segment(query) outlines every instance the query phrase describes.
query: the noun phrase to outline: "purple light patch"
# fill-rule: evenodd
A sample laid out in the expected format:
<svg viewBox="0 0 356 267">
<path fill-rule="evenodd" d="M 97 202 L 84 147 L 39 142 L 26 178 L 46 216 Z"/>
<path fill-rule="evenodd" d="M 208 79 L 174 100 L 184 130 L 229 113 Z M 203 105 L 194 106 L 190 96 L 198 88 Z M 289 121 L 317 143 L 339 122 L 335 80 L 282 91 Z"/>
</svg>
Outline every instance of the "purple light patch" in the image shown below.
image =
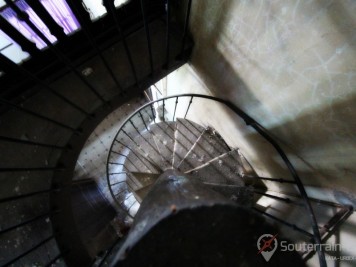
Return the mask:
<svg viewBox="0 0 356 267">
<path fill-rule="evenodd" d="M 69 7 L 65 1 L 66 0 L 59 0 L 53 1 L 45 0 L 41 0 L 41 2 L 46 9 L 53 18 L 59 25 L 63 27 L 65 33 L 68 34 L 78 29 L 80 25 Z M 0 12 L 1 15 L 29 40 L 35 43 L 38 48 L 41 49 L 47 46 L 45 42 L 24 22 L 18 19 L 16 14 L 9 6 Z M 51 34 L 48 28 L 29 5 L 23 0 L 19 0 L 15 3 L 20 9 L 24 11 L 28 14 L 31 21 L 47 38 L 50 42 L 54 43 L 58 39 Z"/>
</svg>

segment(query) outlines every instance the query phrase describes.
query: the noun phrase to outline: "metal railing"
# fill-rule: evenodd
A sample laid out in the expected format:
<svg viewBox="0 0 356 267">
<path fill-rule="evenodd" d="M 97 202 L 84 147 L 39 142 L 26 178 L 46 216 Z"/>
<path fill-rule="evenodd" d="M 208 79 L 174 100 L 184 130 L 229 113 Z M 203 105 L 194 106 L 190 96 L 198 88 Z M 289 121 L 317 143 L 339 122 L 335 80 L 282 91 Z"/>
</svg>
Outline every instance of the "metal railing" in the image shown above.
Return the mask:
<svg viewBox="0 0 356 267">
<path fill-rule="evenodd" d="M 333 231 L 352 213 L 352 208 L 335 203 L 309 198 L 304 186 L 296 170 L 279 144 L 268 132 L 263 126 L 231 102 L 223 99 L 211 96 L 196 94 L 183 94 L 166 97 L 147 103 L 133 113 L 124 121 L 116 135 L 110 148 L 107 163 L 107 180 L 109 189 L 112 197 L 123 211 L 130 217 L 135 216 L 131 209 L 137 201 L 128 187 L 127 184 L 132 182 L 129 175 L 124 175 L 130 171 L 119 173 L 111 171 L 114 169 L 121 169 L 125 168 L 124 161 L 130 161 L 131 165 L 140 164 L 148 163 L 155 167 L 158 172 L 160 171 L 158 165 L 146 150 L 141 153 L 134 152 L 144 149 L 138 141 L 149 143 L 145 133 L 150 132 L 150 124 L 154 124 L 161 121 L 174 122 L 177 120 L 177 112 L 180 111 L 180 118 L 188 118 L 192 120 L 189 115 L 194 104 L 201 105 L 201 99 L 218 103 L 232 111 L 245 122 L 247 126 L 251 127 L 267 141 L 271 145 L 272 145 L 280 156 L 290 172 L 292 179 L 251 176 L 243 176 L 244 179 L 258 180 L 279 183 L 298 187 L 299 197 L 281 197 L 277 195 L 258 191 L 254 189 L 254 195 L 262 195 L 280 202 L 305 208 L 312 229 L 312 233 L 292 223 L 261 210 L 257 207 L 252 207 L 255 211 L 285 226 L 306 236 L 313 243 L 317 245 L 320 266 L 325 267 L 326 263 L 324 252 L 321 245 L 330 236 L 330 232 L 321 234 L 319 230 L 319 226 L 311 203 L 315 203 L 330 207 L 337 207 L 341 209 L 337 216 L 332 218 L 333 223 L 327 227 Z M 136 164 L 127 156 L 133 153 L 136 159 Z M 169 101 L 171 111 L 168 115 L 165 107 Z M 308 253 L 303 256 L 306 260 L 310 258 L 313 253 Z M 132 198 L 132 202 L 127 204 L 123 204 L 128 198 Z M 117 151 L 123 150 L 127 149 L 127 153 L 121 153 Z M 159 106 L 161 107 L 161 111 L 157 112 Z M 210 124 L 207 118 L 206 124 Z M 120 163 L 116 162 L 120 158 Z M 204 103 L 208 106 L 210 103 Z M 117 188 L 123 188 L 118 191 Z M 120 178 L 116 175 L 121 175 Z"/>
<path fill-rule="evenodd" d="M 28 15 L 23 11 L 12 1 L 5 0 L 6 4 L 10 7 L 23 22 L 47 44 L 48 49 L 41 51 L 32 42 L 28 40 L 0 15 L 0 28 L 21 46 L 22 50 L 30 53 L 31 57 L 35 60 L 44 54 L 52 53 L 58 62 L 62 64 L 67 70 L 75 75 L 87 89 L 91 93 L 100 101 L 102 106 L 112 105 L 109 99 L 105 98 L 99 90 L 78 69 L 80 64 L 72 60 L 68 53 L 64 53 L 58 46 L 66 37 L 56 23 L 51 18 L 48 12 L 35 1 L 28 1 L 28 3 L 39 16 L 43 18 L 52 34 L 58 37 L 59 42 L 54 44 L 32 23 Z M 10 73 L 18 73 L 41 88 L 39 89 L 50 93 L 62 101 L 63 106 L 79 111 L 82 116 L 81 122 L 75 125 L 68 124 L 23 106 L 22 101 L 1 97 L 0 103 L 5 113 L 10 110 L 15 110 L 21 115 L 34 117 L 44 123 L 48 123 L 54 127 L 68 132 L 70 137 L 80 136 L 85 140 L 88 135 L 81 127 L 82 121 L 95 119 L 96 107 L 92 110 L 85 109 L 72 99 L 57 92 L 48 80 L 32 70 L 23 65 L 14 63 L 0 53 L 0 68 L 5 74 Z M 170 71 L 166 68 L 171 65 L 176 68 L 178 60 L 180 65 L 187 61 L 187 31 L 189 20 L 186 20 L 181 38 L 181 54 L 177 54 L 175 59 L 168 57 L 162 66 L 158 66 L 153 57 L 153 49 L 149 27 L 151 22 L 161 18 L 164 13 L 154 17 L 146 12 L 148 1 L 140 0 L 138 6 L 138 14 L 141 14 L 141 20 L 136 28 L 144 30 L 147 43 L 147 63 L 150 67 L 149 84 L 157 81 L 162 77 L 161 69 L 165 69 L 165 75 Z M 78 34 L 84 34 L 92 48 L 91 53 L 99 58 L 117 87 L 117 94 L 113 97 L 120 97 L 125 95 L 129 92 L 119 81 L 102 48 L 93 32 L 89 15 L 79 1 L 67 0 L 68 4 L 82 27 Z M 123 43 L 126 56 L 128 60 L 131 73 L 135 80 L 135 94 L 141 93 L 147 83 L 147 78 L 138 78 L 135 64 L 132 59 L 132 49 L 127 45 L 128 30 L 124 28 L 117 14 L 118 10 L 114 6 L 113 1 L 108 0 L 103 2 L 108 14 L 112 19 L 119 34 L 119 40 Z M 37 166 L 27 166 L 25 162 L 19 162 L 17 167 L 0 165 L 0 173 L 27 173 L 35 176 L 39 173 L 44 173 L 49 177 L 68 170 L 67 166 L 60 163 L 48 166 L 45 164 Z M 40 140 L 33 141 L 3 134 L 0 138 L 1 143 L 19 145 L 26 147 L 41 148 L 61 154 L 73 151 L 73 147 L 69 143 L 62 145 L 48 143 Z M 21 201 L 31 202 L 34 198 L 41 196 L 51 197 L 49 195 L 71 190 L 71 184 L 60 184 L 52 183 L 51 188 L 36 190 L 22 194 L 4 197 L 0 199 L 0 204 L 7 205 Z M 38 221 L 42 222 L 55 219 L 57 215 L 67 211 L 52 206 L 49 211 L 24 220 L 18 217 L 18 223 L 6 226 L 0 230 L 0 239 L 9 233 L 20 229 Z M 58 236 L 65 235 L 60 229 L 54 228 L 52 234 L 36 244 L 31 244 L 29 248 L 17 254 L 5 262 L 1 263 L 3 267 L 12 265 L 24 260 L 26 256 L 44 247 L 49 242 L 56 240 Z M 165 46 L 168 54 L 171 46 L 170 41 L 171 30 L 168 26 L 171 19 L 168 11 L 164 22 L 167 26 Z M 44 266 L 49 266 L 61 259 L 65 259 L 70 250 L 64 249 L 48 261 Z M 190 2 L 187 8 L 187 18 L 189 18 Z M 164 9 L 165 2 L 161 0 L 162 10 Z M 105 256 L 99 266 L 106 260 Z M 48 66 L 42 66 L 43 70 Z M 107 109 L 109 113 L 113 109 Z M 13 80 L 14 84 L 18 81 Z"/>
</svg>

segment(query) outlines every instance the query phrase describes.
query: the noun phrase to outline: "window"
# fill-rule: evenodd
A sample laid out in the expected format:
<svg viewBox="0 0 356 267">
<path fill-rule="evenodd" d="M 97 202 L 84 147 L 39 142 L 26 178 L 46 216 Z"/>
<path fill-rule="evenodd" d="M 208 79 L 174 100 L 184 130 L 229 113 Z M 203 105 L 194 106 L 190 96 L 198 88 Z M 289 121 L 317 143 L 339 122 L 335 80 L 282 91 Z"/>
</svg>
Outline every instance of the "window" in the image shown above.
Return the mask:
<svg viewBox="0 0 356 267">
<path fill-rule="evenodd" d="M 65 0 L 40 0 L 42 4 L 51 15 L 57 23 L 58 24 L 63 28 L 65 33 L 68 35 L 68 34 L 73 32 L 80 28 L 80 25 L 72 11 L 68 5 Z"/>
<path fill-rule="evenodd" d="M 65 0 L 40 0 L 41 3 L 57 23 L 63 28 L 65 33 L 69 34 L 80 28 L 80 25 Z M 1 7 L 0 15 L 2 16 L 10 23 L 22 34 L 28 39 L 36 44 L 37 48 L 42 49 L 47 46 L 45 42 L 24 22 L 18 19 L 16 13 L 10 7 L 6 7 L 6 4 L 4 0 L 0 0 L 0 9 Z M 0 52 L 16 63 L 19 63 L 30 56 L 28 53 L 22 51 L 19 45 L 17 44 L 8 36 L 4 32 L 0 31 Z M 58 39 L 51 34 L 48 28 L 29 5 L 27 4 L 25 0 L 16 0 L 15 3 L 19 8 L 27 13 L 32 23 L 53 43 Z"/>
<path fill-rule="evenodd" d="M 14 62 L 18 64 L 29 57 L 29 53 L 22 51 L 21 47 L 16 43 L 7 35 L 2 31 L 0 30 L 0 53 L 7 57 Z"/>
<path fill-rule="evenodd" d="M 107 12 L 105 8 L 102 4 L 102 0 L 83 0 L 83 4 L 85 8 L 90 15 L 92 21 L 94 21 L 105 15 L 106 15 Z M 116 7 L 119 7 L 125 3 L 129 1 L 127 0 L 115 0 L 114 3 Z"/>
</svg>

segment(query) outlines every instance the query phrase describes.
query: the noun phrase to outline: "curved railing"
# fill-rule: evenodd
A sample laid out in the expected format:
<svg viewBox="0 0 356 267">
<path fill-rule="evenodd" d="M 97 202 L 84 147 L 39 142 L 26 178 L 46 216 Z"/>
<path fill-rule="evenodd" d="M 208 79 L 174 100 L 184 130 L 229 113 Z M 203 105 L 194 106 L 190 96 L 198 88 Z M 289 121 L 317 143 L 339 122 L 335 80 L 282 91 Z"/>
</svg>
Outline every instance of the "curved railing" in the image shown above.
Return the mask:
<svg viewBox="0 0 356 267">
<path fill-rule="evenodd" d="M 272 145 L 281 157 L 290 172 L 292 179 L 281 179 L 261 177 L 250 177 L 252 178 L 293 185 L 297 186 L 302 203 L 294 201 L 288 198 L 284 198 L 274 195 L 255 192 L 273 199 L 291 204 L 302 205 L 307 212 L 312 229 L 312 233 L 282 219 L 255 208 L 254 210 L 286 226 L 307 236 L 313 242 L 317 245 L 320 266 L 326 266 L 325 256 L 320 244 L 322 244 L 322 239 L 316 217 L 311 202 L 317 201 L 326 205 L 341 207 L 337 204 L 309 198 L 304 186 L 296 170 L 279 144 L 268 132 L 264 127 L 235 105 L 230 101 L 211 96 L 196 94 L 184 94 L 166 97 L 147 103 L 137 110 L 124 121 L 116 135 L 110 148 L 107 163 L 107 180 L 109 189 L 112 196 L 120 208 L 126 212 L 128 216 L 133 217 L 131 210 L 135 203 L 127 205 L 123 203 L 130 198 L 130 193 L 128 189 L 115 193 L 115 187 L 126 183 L 125 178 L 118 181 L 115 175 L 126 175 L 126 171 L 114 172 L 112 170 L 125 164 L 111 161 L 113 154 L 126 160 L 127 154 L 115 152 L 115 148 L 119 145 L 129 151 L 133 151 L 132 146 L 141 149 L 139 144 L 134 140 L 136 136 L 141 134 L 141 132 L 149 131 L 149 124 L 159 121 L 176 121 L 178 110 L 182 118 L 190 117 L 190 112 L 195 103 L 199 104 L 200 100 L 206 100 L 218 103 L 228 108 L 245 121 L 246 124 L 254 129 L 268 142 Z M 346 206 L 344 215 L 348 214 L 352 211 Z M 169 106 L 172 111 L 168 114 L 166 109 Z M 157 107 L 160 107 L 160 115 L 157 111 Z M 307 259 L 312 255 L 309 254 L 304 257 Z M 150 161 L 149 155 L 146 155 L 146 159 Z M 143 157 L 138 154 L 138 158 Z"/>
</svg>

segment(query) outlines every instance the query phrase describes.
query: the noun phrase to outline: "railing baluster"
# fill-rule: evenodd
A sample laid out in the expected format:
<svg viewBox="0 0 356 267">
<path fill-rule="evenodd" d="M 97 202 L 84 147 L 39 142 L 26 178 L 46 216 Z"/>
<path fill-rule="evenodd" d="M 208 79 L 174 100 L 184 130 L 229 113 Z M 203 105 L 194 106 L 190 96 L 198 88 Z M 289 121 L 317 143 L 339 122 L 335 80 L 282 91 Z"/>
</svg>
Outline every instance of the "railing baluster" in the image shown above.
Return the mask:
<svg viewBox="0 0 356 267">
<path fill-rule="evenodd" d="M 88 116 L 90 116 L 90 114 L 73 102 L 67 98 L 55 91 L 49 84 L 44 81 L 40 79 L 35 75 L 28 71 L 20 65 L 18 65 L 14 63 L 1 54 L 0 55 L 0 62 L 16 71 L 20 72 L 21 73 L 37 83 L 57 97 L 75 109 L 79 111 Z"/>
<path fill-rule="evenodd" d="M 126 187 L 125 189 L 120 191 L 115 194 L 115 196 L 117 196 L 122 193 L 126 191 L 127 193 L 128 191 Z"/>
<path fill-rule="evenodd" d="M 268 131 L 247 114 L 233 104 L 229 101 L 210 96 L 195 94 L 181 94 L 183 95 L 166 97 L 162 99 L 158 99 L 143 106 L 140 111 L 150 107 L 153 115 L 154 115 L 153 107 L 162 101 L 166 101 L 167 99 L 176 98 L 176 104 L 173 119 L 175 118 L 176 106 L 177 106 L 179 97 L 191 97 L 184 118 L 186 118 L 191 106 L 194 97 L 212 100 L 224 105 L 229 108 L 246 122 L 246 124 L 252 127 L 274 147 L 286 165 L 294 179 L 295 180 L 290 180 L 279 178 L 256 177 L 252 176 L 244 176 L 241 178 L 250 179 L 257 179 L 288 184 L 297 185 L 299 190 L 300 196 L 299 196 L 304 202 L 299 202 L 296 200 L 292 200 L 288 198 L 285 198 L 255 191 L 254 193 L 259 194 L 282 201 L 300 206 L 305 206 L 311 222 L 313 233 L 311 233 L 295 225 L 281 219 L 271 214 L 261 211 L 256 208 L 252 208 L 260 213 L 305 235 L 312 239 L 314 243 L 320 247 L 321 241 L 319 228 L 313 209 L 311 205 L 311 201 L 328 205 L 335 207 L 340 207 L 335 203 L 324 203 L 308 197 L 303 184 L 293 166 L 284 152 L 277 142 L 269 135 Z M 323 249 L 318 249 L 319 262 L 321 267 L 325 267 L 325 257 Z M 137 114 L 132 114 L 126 121 L 126 122 L 131 118 Z"/>
<path fill-rule="evenodd" d="M 139 87 L 140 87 L 138 80 L 137 75 L 134 64 L 132 58 L 132 56 L 127 44 L 126 38 L 123 33 L 118 19 L 116 13 L 116 9 L 114 4 L 114 0 L 103 0 L 103 4 L 105 7 L 107 11 L 107 12 L 111 14 L 114 20 L 115 25 L 119 33 L 120 39 L 122 40 L 127 57 L 128 58 L 132 73 L 134 77 L 135 82 L 138 88 Z"/>
<path fill-rule="evenodd" d="M 105 67 L 108 71 L 111 77 L 116 85 L 120 90 L 120 91 L 124 91 L 113 71 L 110 67 L 108 62 L 104 56 L 101 50 L 97 44 L 90 31 L 85 19 L 83 17 L 77 6 L 73 3 L 73 0 L 68 0 L 66 1 L 71 2 L 71 6 L 72 6 L 75 13 L 76 15 L 77 13 L 77 18 L 80 22 L 82 31 L 84 32 L 91 45 L 96 51 L 97 55 L 99 56 Z"/>
<path fill-rule="evenodd" d="M 36 171 L 62 171 L 66 169 L 63 167 L 23 167 L 21 168 L 0 168 L 0 172 L 19 172 Z"/>
<path fill-rule="evenodd" d="M 271 178 L 256 176 L 251 176 L 245 175 L 241 177 L 244 179 L 257 179 L 270 181 L 282 183 L 286 183 L 295 184 L 295 181 L 283 179 L 281 178 Z"/>
<path fill-rule="evenodd" d="M 112 184 L 109 185 L 112 186 L 126 182 L 125 179 L 124 181 L 120 181 Z"/>
<path fill-rule="evenodd" d="M 49 144 L 39 143 L 31 141 L 18 139 L 2 136 L 0 136 L 0 140 L 13 143 L 17 143 L 22 144 L 36 146 L 50 148 L 55 149 L 66 150 L 70 148 L 66 146 L 61 146 Z"/>
<path fill-rule="evenodd" d="M 2 267 L 6 267 L 9 266 L 20 259 L 24 257 L 30 253 L 43 245 L 52 239 L 54 239 L 54 236 L 52 235 L 50 236 L 39 243 L 23 253 L 14 258 L 3 265 Z"/>
<path fill-rule="evenodd" d="M 55 262 L 61 258 L 63 258 L 63 254 L 61 253 L 59 253 L 59 254 L 45 265 L 45 267 L 52 267 L 52 266 Z"/>
<path fill-rule="evenodd" d="M 110 173 L 108 174 L 110 175 L 123 174 L 127 174 L 127 172 L 125 171 L 122 172 Z"/>
<path fill-rule="evenodd" d="M 121 205 L 128 199 L 132 196 L 133 196 L 133 193 L 129 192 L 128 195 L 124 198 L 125 199 L 121 201 L 120 204 Z"/>
<path fill-rule="evenodd" d="M 186 15 L 185 20 L 184 30 L 182 40 L 181 47 L 180 58 L 183 59 L 184 57 L 184 52 L 186 39 L 189 25 L 189 21 L 191 9 L 192 0 L 189 0 L 188 3 Z"/>
<path fill-rule="evenodd" d="M 166 62 L 164 67 L 167 69 L 169 68 L 170 54 L 170 0 L 166 0 Z"/>
<path fill-rule="evenodd" d="M 23 226 L 29 224 L 33 222 L 50 216 L 51 214 L 51 212 L 47 212 L 47 213 L 39 215 L 27 220 L 12 226 L 6 228 L 2 230 L 0 230 L 0 235 L 1 235 L 10 231 L 14 230 Z"/>
<path fill-rule="evenodd" d="M 153 108 L 153 104 L 150 105 L 150 106 L 153 118 L 154 124 L 156 121 L 155 120 L 156 118 L 155 113 Z"/>
<path fill-rule="evenodd" d="M 256 208 L 251 208 L 254 210 L 268 217 L 285 225 L 290 228 L 303 234 L 311 238 L 313 238 L 313 234 L 310 233 L 300 228 L 294 224 L 289 223 L 268 213 L 267 213 Z"/>
<path fill-rule="evenodd" d="M 140 110 L 139 112 L 138 110 L 139 114 L 139 115 L 147 131 L 149 131 L 149 130 L 143 116 Z"/>
<path fill-rule="evenodd" d="M 108 164 L 117 165 L 123 165 L 121 166 L 125 165 L 122 163 L 118 163 L 108 162 Z"/>
<path fill-rule="evenodd" d="M 185 119 L 187 115 L 193 100 L 193 96 L 191 96 L 187 110 L 185 114 L 184 119 Z"/>
<path fill-rule="evenodd" d="M 10 197 L 5 197 L 7 198 L 0 199 L 0 203 L 3 203 L 17 200 L 34 196 L 48 193 L 59 190 L 57 189 L 46 189 L 48 190 L 43 190 L 30 193 L 26 194 L 19 195 Z"/>
<path fill-rule="evenodd" d="M 176 110 L 178 102 L 178 97 L 176 97 L 175 105 L 174 112 L 172 120 L 173 122 L 175 118 Z"/>
<path fill-rule="evenodd" d="M 149 28 L 147 21 L 146 14 L 145 6 L 145 2 L 144 0 L 140 0 L 142 14 L 143 18 L 143 22 L 146 35 L 148 49 L 149 55 L 149 62 L 151 71 L 151 75 L 153 75 L 154 71 L 153 66 L 153 61 L 151 45 L 150 35 Z"/>
<path fill-rule="evenodd" d="M 5 0 L 6 4 L 12 8 L 19 18 L 20 19 L 24 21 L 31 29 L 33 31 L 44 41 L 52 52 L 65 64 L 67 68 L 74 72 L 77 77 L 95 94 L 97 98 L 101 100 L 104 104 L 106 102 L 105 100 L 97 91 L 81 74 L 72 64 L 70 60 L 60 51 L 54 46 L 51 42 L 33 23 L 29 18 L 29 15 L 25 12 L 20 9 L 12 0 Z"/>
<path fill-rule="evenodd" d="M 305 206 L 302 203 L 294 201 L 288 198 L 285 198 L 273 195 L 266 193 L 255 191 L 253 192 L 256 194 L 261 195 L 274 199 L 285 202 L 291 204 L 293 204 L 299 206 Z"/>
<path fill-rule="evenodd" d="M 128 207 L 127 211 L 130 212 L 130 210 L 134 205 L 135 203 L 136 205 L 137 201 L 136 199 L 133 203 L 134 204 L 132 204 Z"/>
<path fill-rule="evenodd" d="M 130 150 L 135 156 L 135 157 L 141 161 L 144 166 L 148 169 L 150 169 L 150 167 L 142 160 L 141 155 L 139 157 L 137 154 L 132 148 L 124 144 L 121 141 L 115 140 L 123 146 Z M 153 161 L 149 155 L 146 155 L 148 156 L 144 159 L 147 161 L 155 168 L 158 170 L 161 170 L 159 166 Z M 123 131 L 125 135 L 127 135 L 132 142 L 145 154 L 147 154 L 141 147 L 140 145 L 135 142 L 132 138 L 126 131 L 122 130 Z M 148 143 L 149 143 L 144 137 L 143 139 Z M 138 169 L 136 166 L 135 167 Z"/>
<path fill-rule="evenodd" d="M 163 99 L 162 111 L 163 113 L 163 121 L 165 121 L 165 100 Z"/>
<path fill-rule="evenodd" d="M 102 265 L 106 262 L 105 261 L 110 254 L 114 248 L 119 242 L 122 239 L 118 239 L 115 241 L 114 242 L 107 251 L 105 255 L 101 260 L 97 267 L 99 267 L 104 266 Z"/>
<path fill-rule="evenodd" d="M 138 129 L 134 123 L 133 123 L 131 119 L 129 121 L 132 126 L 138 134 L 139 135 L 141 135 L 140 131 Z"/>
<path fill-rule="evenodd" d="M 21 107 L 6 100 L 0 98 L 0 103 L 2 103 L 8 106 L 10 106 L 30 115 L 34 116 L 43 120 L 50 122 L 59 126 L 66 129 L 76 132 L 77 130 L 72 127 L 71 127 L 59 122 L 44 116 L 29 110 Z"/>
<path fill-rule="evenodd" d="M 327 267 L 324 250 L 321 247 L 322 242 L 316 217 L 312 207 L 306 191 L 302 182 L 297 172 L 292 164 L 289 160 L 287 156 L 279 145 L 268 133 L 262 126 L 240 110 L 234 106 L 230 106 L 236 113 L 240 114 L 242 113 L 245 120 L 248 125 L 250 125 L 262 136 L 274 147 L 279 154 L 289 170 L 293 177 L 295 181 L 302 198 L 305 203 L 306 210 L 308 211 L 309 218 L 311 222 L 314 236 L 314 241 L 318 248 L 317 251 L 320 264 L 321 267 Z"/>
</svg>

